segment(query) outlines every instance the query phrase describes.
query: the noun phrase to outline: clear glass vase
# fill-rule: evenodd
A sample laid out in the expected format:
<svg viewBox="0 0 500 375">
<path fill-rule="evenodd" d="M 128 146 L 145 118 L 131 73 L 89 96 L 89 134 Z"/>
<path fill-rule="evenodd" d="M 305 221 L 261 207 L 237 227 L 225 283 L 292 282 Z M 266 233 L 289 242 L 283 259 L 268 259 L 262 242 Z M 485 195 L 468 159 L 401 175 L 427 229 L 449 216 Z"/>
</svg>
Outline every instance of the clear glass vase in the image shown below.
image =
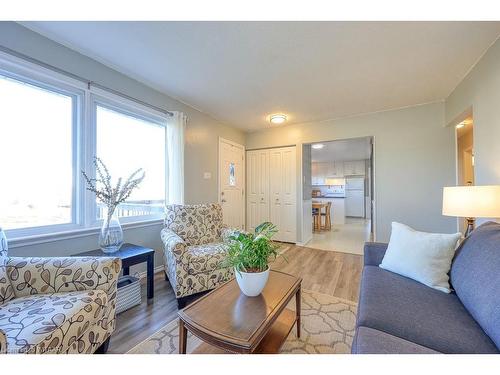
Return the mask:
<svg viewBox="0 0 500 375">
<path fill-rule="evenodd" d="M 99 245 L 102 251 L 106 253 L 113 253 L 119 250 L 123 242 L 123 233 L 116 210 L 113 208 L 108 208 L 105 213 L 101 230 L 99 236 Z"/>
</svg>

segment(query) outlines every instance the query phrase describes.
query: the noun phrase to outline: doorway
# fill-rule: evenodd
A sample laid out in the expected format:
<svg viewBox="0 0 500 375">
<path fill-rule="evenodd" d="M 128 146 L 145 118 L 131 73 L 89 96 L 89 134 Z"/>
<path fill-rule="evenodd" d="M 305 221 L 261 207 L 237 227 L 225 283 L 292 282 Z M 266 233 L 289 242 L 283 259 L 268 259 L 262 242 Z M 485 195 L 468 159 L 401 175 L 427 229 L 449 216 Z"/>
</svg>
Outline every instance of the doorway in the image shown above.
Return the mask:
<svg viewBox="0 0 500 375">
<path fill-rule="evenodd" d="M 457 163 L 456 167 L 457 185 L 460 186 L 475 185 L 474 160 L 474 149 L 473 145 L 474 135 L 474 123 L 472 113 L 466 117 L 466 118 L 455 125 L 456 145 L 456 157 Z M 467 225 L 466 219 L 459 218 L 459 231 L 464 232 Z"/>
<path fill-rule="evenodd" d="M 234 228 L 239 228 L 244 229 L 245 219 L 245 195 L 244 191 L 245 181 L 245 151 L 244 146 L 219 137 L 219 159 L 218 188 L 219 202 L 222 207 L 224 224 Z"/>
<path fill-rule="evenodd" d="M 374 203 L 373 194 L 374 188 L 373 137 L 362 137 L 349 139 L 319 142 L 303 145 L 303 170 L 304 186 L 303 190 L 304 208 L 309 207 L 311 212 L 304 211 L 304 215 L 312 215 L 311 236 L 304 246 L 318 249 L 357 254 L 363 254 L 364 243 L 373 239 L 374 228 L 372 224 L 374 215 Z"/>
</svg>

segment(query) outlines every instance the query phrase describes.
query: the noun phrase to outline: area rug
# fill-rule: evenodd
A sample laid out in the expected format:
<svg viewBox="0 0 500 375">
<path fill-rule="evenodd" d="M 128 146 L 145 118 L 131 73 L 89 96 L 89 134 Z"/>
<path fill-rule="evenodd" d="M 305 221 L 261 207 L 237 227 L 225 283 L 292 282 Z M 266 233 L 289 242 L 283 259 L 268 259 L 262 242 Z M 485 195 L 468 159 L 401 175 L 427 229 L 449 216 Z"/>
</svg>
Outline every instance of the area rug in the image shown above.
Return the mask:
<svg viewBox="0 0 500 375">
<path fill-rule="evenodd" d="M 296 354 L 345 354 L 350 352 L 355 329 L 355 324 L 357 304 L 351 301 L 344 300 L 339 298 L 306 290 L 302 290 L 301 338 L 296 338 L 296 328 L 293 329 L 282 348 L 281 353 Z M 130 350 L 127 354 L 178 354 L 178 320 L 176 319 Z M 187 353 L 191 353 L 201 344 L 200 340 L 189 333 L 187 343 Z M 288 307 L 294 311 L 295 302 L 293 300 Z"/>
</svg>

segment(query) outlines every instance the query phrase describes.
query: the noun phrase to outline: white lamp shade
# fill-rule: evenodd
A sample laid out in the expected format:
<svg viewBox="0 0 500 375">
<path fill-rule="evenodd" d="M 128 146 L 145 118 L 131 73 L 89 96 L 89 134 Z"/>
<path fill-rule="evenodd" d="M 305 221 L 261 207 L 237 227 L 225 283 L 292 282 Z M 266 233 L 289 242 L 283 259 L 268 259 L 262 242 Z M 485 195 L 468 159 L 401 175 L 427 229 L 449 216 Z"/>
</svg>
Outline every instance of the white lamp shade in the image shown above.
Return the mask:
<svg viewBox="0 0 500 375">
<path fill-rule="evenodd" d="M 500 218 L 500 185 L 492 185 L 488 186 L 467 186 L 443 187 L 443 201 L 442 214 L 448 216 L 479 218 Z"/>
</svg>

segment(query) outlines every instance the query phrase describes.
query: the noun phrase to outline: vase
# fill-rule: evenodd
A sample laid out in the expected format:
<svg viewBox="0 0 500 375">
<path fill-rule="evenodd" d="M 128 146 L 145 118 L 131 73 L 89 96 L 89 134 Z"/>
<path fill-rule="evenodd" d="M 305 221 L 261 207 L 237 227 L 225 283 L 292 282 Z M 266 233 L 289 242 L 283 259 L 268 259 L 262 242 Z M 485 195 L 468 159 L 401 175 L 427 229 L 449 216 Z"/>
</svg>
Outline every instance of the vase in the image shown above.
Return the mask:
<svg viewBox="0 0 500 375">
<path fill-rule="evenodd" d="M 268 280 L 269 274 L 269 266 L 265 271 L 261 272 L 249 273 L 235 270 L 235 274 L 236 280 L 239 286 L 242 293 L 249 297 L 255 297 L 260 295 L 266 284 Z"/>
<path fill-rule="evenodd" d="M 108 208 L 105 213 L 101 230 L 99 236 L 99 245 L 101 249 L 104 253 L 113 253 L 119 250 L 123 242 L 123 231 L 121 227 L 119 219 L 115 208 Z"/>
</svg>

